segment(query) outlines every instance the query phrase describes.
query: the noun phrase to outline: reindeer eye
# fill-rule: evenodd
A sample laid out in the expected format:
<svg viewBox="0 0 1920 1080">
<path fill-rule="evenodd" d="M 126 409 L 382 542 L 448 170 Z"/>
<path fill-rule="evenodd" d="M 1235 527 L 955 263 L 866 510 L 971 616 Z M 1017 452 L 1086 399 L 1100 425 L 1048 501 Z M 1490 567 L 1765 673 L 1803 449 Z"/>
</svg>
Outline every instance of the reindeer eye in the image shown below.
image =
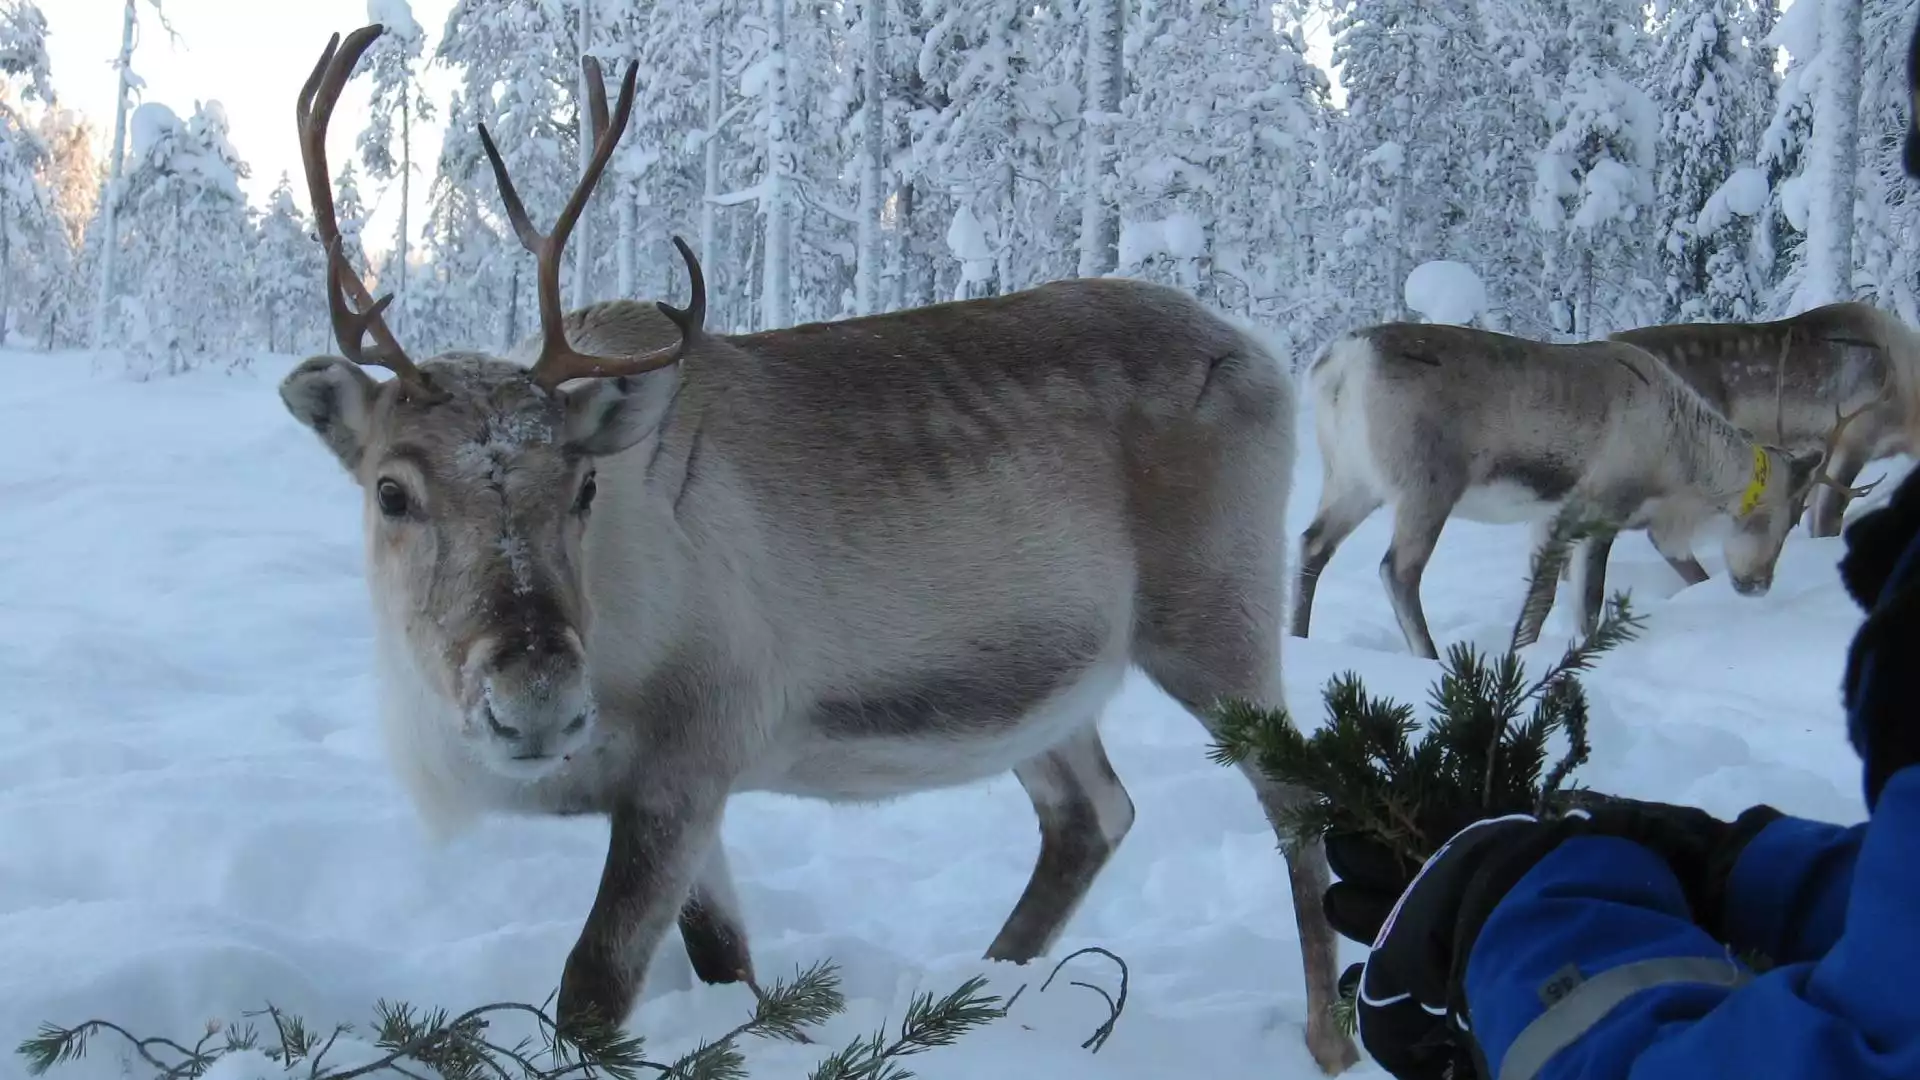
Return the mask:
<svg viewBox="0 0 1920 1080">
<path fill-rule="evenodd" d="M 377 483 L 376 496 L 379 508 L 384 515 L 390 518 L 396 518 L 405 514 L 409 504 L 405 490 L 395 480 L 384 478 Z"/>
<path fill-rule="evenodd" d="M 587 512 L 597 493 L 596 475 L 590 471 L 581 485 L 573 510 L 577 513 L 583 514 Z"/>
</svg>

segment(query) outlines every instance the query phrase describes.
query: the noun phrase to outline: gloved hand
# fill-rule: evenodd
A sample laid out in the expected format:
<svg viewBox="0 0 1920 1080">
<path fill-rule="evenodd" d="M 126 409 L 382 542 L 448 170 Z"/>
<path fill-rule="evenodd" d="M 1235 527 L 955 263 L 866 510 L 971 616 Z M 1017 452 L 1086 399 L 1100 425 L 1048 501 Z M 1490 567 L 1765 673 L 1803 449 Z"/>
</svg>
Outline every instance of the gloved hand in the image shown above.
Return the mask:
<svg viewBox="0 0 1920 1080">
<path fill-rule="evenodd" d="M 1920 509 L 1920 469 L 1903 481 L 1888 504 L 1860 516 L 1844 532 L 1847 551 L 1838 568 L 1848 592 L 1868 615 L 1850 645 L 1843 682 L 1843 701 L 1848 712 L 1848 737 L 1865 765 L 1865 796 L 1870 810 L 1886 780 L 1901 769 L 1920 763 L 1920 720 L 1914 716 L 1913 703 L 1920 692 L 1920 670 L 1914 663 L 1920 655 Z"/>
<path fill-rule="evenodd" d="M 1744 845 L 1780 813 L 1767 807 L 1755 807 L 1730 824 L 1693 807 L 1606 797 L 1599 805 L 1547 820 L 1517 814 L 1473 822 L 1452 836 L 1423 866 L 1415 869 L 1383 844 L 1359 834 L 1332 832 L 1324 840 L 1330 867 L 1339 879 L 1323 896 L 1323 909 L 1336 932 L 1373 948 L 1367 964 L 1350 967 L 1340 980 L 1343 991 L 1360 981 L 1356 997 L 1361 1042 L 1378 1063 L 1401 1080 L 1472 1075 L 1479 1067 L 1462 990 L 1466 963 L 1481 926 L 1506 893 L 1544 856 L 1570 835 L 1598 833 L 1629 838 L 1661 854 L 1675 871 L 1702 926 L 1720 940 L 1720 907 L 1726 878 Z"/>
</svg>

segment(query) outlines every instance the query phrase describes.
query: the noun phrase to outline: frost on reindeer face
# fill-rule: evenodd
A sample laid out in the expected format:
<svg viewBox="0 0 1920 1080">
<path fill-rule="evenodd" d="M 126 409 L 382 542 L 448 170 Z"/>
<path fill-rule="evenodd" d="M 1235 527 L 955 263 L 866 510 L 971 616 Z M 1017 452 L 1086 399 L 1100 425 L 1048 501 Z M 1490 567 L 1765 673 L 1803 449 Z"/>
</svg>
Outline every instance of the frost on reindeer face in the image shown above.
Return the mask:
<svg viewBox="0 0 1920 1080">
<path fill-rule="evenodd" d="M 530 780 L 550 773 L 591 737 L 595 715 L 582 641 L 581 542 L 596 487 L 591 460 L 562 443 L 563 403 L 525 378 L 523 370 L 490 363 L 441 381 L 452 389 L 449 399 L 429 404 L 389 402 L 388 439 L 366 456 L 361 472 L 368 496 L 368 538 L 377 596 L 391 625 L 403 628 L 411 661 L 457 716 L 457 735 L 484 764 L 507 777 Z"/>
</svg>

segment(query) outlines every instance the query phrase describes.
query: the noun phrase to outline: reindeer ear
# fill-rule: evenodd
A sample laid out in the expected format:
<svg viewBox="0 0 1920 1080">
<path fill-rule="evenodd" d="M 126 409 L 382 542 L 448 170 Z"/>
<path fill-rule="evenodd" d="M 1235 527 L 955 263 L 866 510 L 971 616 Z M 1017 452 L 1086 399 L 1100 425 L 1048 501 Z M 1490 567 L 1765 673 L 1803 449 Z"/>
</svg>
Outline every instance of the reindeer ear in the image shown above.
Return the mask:
<svg viewBox="0 0 1920 1080">
<path fill-rule="evenodd" d="M 637 375 L 592 379 L 563 392 L 566 412 L 562 439 L 569 448 L 591 456 L 606 456 L 628 449 L 655 431 L 668 415 L 680 384 L 680 363 Z"/>
<path fill-rule="evenodd" d="M 341 357 L 319 356 L 304 360 L 285 377 L 279 387 L 280 397 L 290 413 L 319 436 L 350 473 L 356 470 L 365 449 L 373 400 L 381 385 L 356 364 Z"/>
</svg>

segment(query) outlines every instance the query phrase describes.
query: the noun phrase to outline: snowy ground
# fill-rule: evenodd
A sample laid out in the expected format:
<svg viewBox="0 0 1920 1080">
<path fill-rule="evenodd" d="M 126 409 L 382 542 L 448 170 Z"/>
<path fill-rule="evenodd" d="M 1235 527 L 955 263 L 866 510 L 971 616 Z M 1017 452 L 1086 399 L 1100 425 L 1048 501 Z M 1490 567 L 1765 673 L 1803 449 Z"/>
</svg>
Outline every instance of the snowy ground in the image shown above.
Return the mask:
<svg viewBox="0 0 1920 1080">
<path fill-rule="evenodd" d="M 91 370 L 85 357 L 0 352 L 0 869 L 0 1045 L 8 1050 L 42 1021 L 110 1017 L 140 1032 L 186 1035 L 270 1000 L 320 1023 L 364 1020 L 380 996 L 460 1008 L 498 999 L 541 1001 L 552 988 L 597 884 L 605 826 L 594 822 L 497 821 L 445 848 L 429 847 L 380 758 L 370 722 L 369 628 L 353 486 L 322 448 L 282 410 L 273 388 L 289 361 L 142 385 Z M 1203 732 L 1169 700 L 1136 676 L 1105 719 L 1112 755 L 1138 806 L 1139 821 L 1058 950 L 1105 945 L 1132 965 L 1127 1013 L 1098 1057 L 1078 1047 L 1106 1010 L 1092 993 L 1061 985 L 1036 993 L 1047 968 L 993 970 L 978 958 L 1023 885 L 1037 842 L 1030 810 L 1012 779 L 870 808 L 838 808 L 766 796 L 738 800 L 726 828 L 762 973 L 772 978 L 829 956 L 841 964 L 852 1007 L 821 1039 L 832 1046 L 894 1017 L 915 990 L 943 991 L 980 971 L 1003 993 L 1034 982 L 1011 1017 L 959 1045 L 912 1061 L 923 1077 L 1313 1077 L 1300 1037 L 1304 1007 L 1283 866 L 1241 777 L 1206 760 Z M 1770 596 L 1743 600 L 1720 578 L 1685 592 L 1642 537 L 1616 544 L 1612 580 L 1633 590 L 1650 628 L 1590 675 L 1596 753 L 1581 778 L 1602 791 L 1691 802 L 1727 815 L 1761 799 L 1789 811 L 1852 822 L 1865 814 L 1836 696 L 1844 646 L 1857 620 L 1836 579 L 1840 543 L 1794 534 Z M 1320 685 L 1343 668 L 1422 708 L 1436 667 L 1407 655 L 1375 575 L 1388 524 L 1377 514 L 1339 552 L 1320 587 L 1313 640 L 1286 644 L 1291 704 L 1316 720 Z M 1452 523 L 1426 576 L 1425 601 L 1436 639 L 1501 647 L 1520 598 L 1526 530 Z M 694 985 L 676 937 L 667 939 L 635 1022 L 665 1058 L 745 1017 L 747 991 Z M 827 1048 L 747 1046 L 756 1076 L 799 1077 Z M 1289 533 L 1308 522 L 1318 486 L 1318 463 L 1305 421 Z M 52 1076 L 109 1075 L 121 1060 L 103 1040 L 89 1064 L 61 1066 Z M 1569 626 L 1564 594 L 1538 653 L 1558 652 Z M 1114 985 L 1099 962 L 1075 961 L 1075 976 Z"/>
</svg>

